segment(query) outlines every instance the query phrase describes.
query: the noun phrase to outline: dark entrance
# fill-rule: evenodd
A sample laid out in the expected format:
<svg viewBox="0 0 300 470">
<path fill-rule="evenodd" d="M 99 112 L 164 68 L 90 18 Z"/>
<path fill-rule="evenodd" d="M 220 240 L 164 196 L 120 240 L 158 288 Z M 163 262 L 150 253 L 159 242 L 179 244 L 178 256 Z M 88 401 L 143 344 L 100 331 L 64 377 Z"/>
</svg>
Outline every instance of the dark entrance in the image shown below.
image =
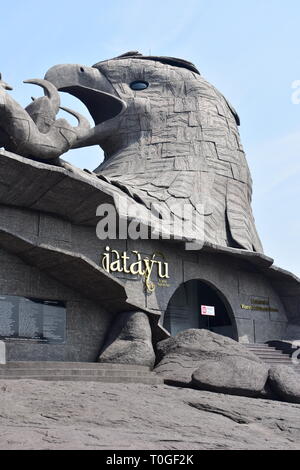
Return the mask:
<svg viewBox="0 0 300 470">
<path fill-rule="evenodd" d="M 218 291 L 212 286 L 205 282 L 197 280 L 191 280 L 181 284 L 170 299 L 164 319 L 164 327 L 173 335 L 181 331 L 192 328 L 201 328 L 208 329 L 214 332 L 237 340 L 237 333 L 235 324 L 232 313 L 230 313 L 230 308 L 226 305 L 226 301 Z M 215 307 L 215 317 L 201 315 L 201 305 Z"/>
</svg>

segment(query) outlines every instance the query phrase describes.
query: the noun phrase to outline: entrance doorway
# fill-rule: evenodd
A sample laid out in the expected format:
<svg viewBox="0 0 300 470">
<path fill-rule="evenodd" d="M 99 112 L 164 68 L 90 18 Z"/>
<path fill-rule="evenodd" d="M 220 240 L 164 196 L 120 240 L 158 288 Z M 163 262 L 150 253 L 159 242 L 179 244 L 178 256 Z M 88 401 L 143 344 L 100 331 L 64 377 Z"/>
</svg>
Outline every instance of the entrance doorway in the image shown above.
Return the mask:
<svg viewBox="0 0 300 470">
<path fill-rule="evenodd" d="M 203 281 L 197 280 L 192 280 L 181 284 L 170 299 L 164 318 L 164 326 L 173 336 L 181 331 L 192 328 L 207 329 L 214 332 L 231 338 L 237 340 L 237 331 L 232 312 L 226 300 L 218 290 L 211 285 Z M 207 316 L 201 314 L 201 306 L 205 306 L 214 307 L 215 316 Z"/>
</svg>

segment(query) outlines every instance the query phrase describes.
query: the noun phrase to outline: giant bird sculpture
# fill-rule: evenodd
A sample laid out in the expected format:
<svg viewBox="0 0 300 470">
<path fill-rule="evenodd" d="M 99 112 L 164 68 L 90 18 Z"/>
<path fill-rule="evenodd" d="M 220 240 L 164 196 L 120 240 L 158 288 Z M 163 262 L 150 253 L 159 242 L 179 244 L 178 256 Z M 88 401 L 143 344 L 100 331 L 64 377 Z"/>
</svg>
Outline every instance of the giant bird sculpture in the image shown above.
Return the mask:
<svg viewBox="0 0 300 470">
<path fill-rule="evenodd" d="M 91 67 L 76 65 L 58 65 L 48 71 L 45 78 L 51 82 L 60 90 L 71 93 L 85 103 L 95 121 L 95 126 L 75 143 L 74 148 L 98 144 L 105 152 L 105 160 L 95 171 L 98 176 L 121 188 L 146 207 L 157 200 L 167 209 L 173 210 L 177 203 L 189 204 L 193 207 L 203 207 L 205 241 L 213 244 L 262 252 L 262 246 L 257 233 L 251 207 L 252 181 L 238 131 L 239 119 L 237 113 L 223 96 L 203 78 L 193 64 L 180 59 L 164 57 L 143 56 L 136 52 L 130 52 L 113 59 L 100 62 Z M 107 107 L 93 99 L 94 90 L 100 90 L 123 100 L 125 109 L 112 119 L 107 119 Z"/>
<path fill-rule="evenodd" d="M 243 249 L 262 253 L 262 246 L 257 233 L 251 207 L 252 181 L 238 133 L 239 119 L 237 113 L 223 96 L 203 78 L 193 64 L 181 59 L 165 57 L 143 56 L 137 52 L 129 52 L 118 57 L 97 63 L 92 67 L 77 65 L 56 65 L 46 73 L 44 81 L 34 81 L 47 91 L 43 102 L 34 102 L 24 110 L 18 108 L 2 87 L 0 94 L 3 98 L 0 104 L 0 131 L 14 136 L 13 143 L 6 148 L 27 157 L 39 158 L 51 162 L 68 149 L 100 144 L 106 158 L 90 177 L 105 181 L 111 189 L 115 188 L 138 206 L 150 211 L 153 204 L 159 203 L 163 211 L 173 213 L 175 218 L 183 218 L 179 210 L 184 206 L 200 213 L 204 222 L 203 237 L 207 244 Z M 59 120 L 54 120 L 59 105 L 57 97 L 53 89 L 67 92 L 79 98 L 87 107 L 95 122 L 93 129 L 84 124 L 75 130 Z M 35 110 L 50 104 L 45 99 L 55 104 L 49 125 L 43 121 L 43 114 Z M 31 135 L 35 137 L 34 141 L 29 140 Z M 21 132 L 21 140 L 17 139 Z"/>
</svg>

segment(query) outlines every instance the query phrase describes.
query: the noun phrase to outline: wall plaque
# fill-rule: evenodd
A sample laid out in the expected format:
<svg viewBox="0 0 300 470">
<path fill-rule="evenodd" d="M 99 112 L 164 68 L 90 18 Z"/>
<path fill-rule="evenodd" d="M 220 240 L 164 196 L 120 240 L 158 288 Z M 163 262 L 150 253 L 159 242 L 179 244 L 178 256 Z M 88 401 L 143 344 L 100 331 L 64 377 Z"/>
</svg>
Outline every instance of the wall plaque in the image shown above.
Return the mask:
<svg viewBox="0 0 300 470">
<path fill-rule="evenodd" d="M 65 342 L 66 332 L 66 310 L 63 302 L 29 298 L 16 296 L 2 295 L 0 298 L 0 338 L 34 339 L 52 343 L 61 343 Z"/>
</svg>

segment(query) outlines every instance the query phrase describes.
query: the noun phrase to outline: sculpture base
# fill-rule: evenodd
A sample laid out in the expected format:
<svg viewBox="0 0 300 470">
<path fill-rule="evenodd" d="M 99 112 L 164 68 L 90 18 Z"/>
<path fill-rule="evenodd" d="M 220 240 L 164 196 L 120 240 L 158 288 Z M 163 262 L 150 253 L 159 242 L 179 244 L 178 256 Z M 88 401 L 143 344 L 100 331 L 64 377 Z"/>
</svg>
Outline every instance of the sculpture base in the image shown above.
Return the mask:
<svg viewBox="0 0 300 470">
<path fill-rule="evenodd" d="M 99 240 L 96 234 L 96 210 L 99 204 L 105 201 L 113 204 L 116 188 L 92 175 L 84 172 L 73 173 L 66 169 L 33 161 L 2 151 L 0 155 L 0 204 L 0 268 L 2 301 L 11 303 L 7 297 L 18 296 L 42 302 L 59 302 L 64 304 L 66 311 L 66 330 L 63 342 L 49 343 L 36 339 L 37 331 L 43 330 L 39 322 L 46 321 L 45 331 L 52 331 L 51 335 L 58 336 L 59 319 L 39 319 L 30 310 L 15 310 L 14 305 L 3 307 L 0 324 L 0 338 L 8 338 L 9 352 L 8 360 L 92 361 L 96 361 L 116 315 L 121 312 L 144 311 L 150 319 L 153 344 L 183 329 L 196 328 L 207 328 L 245 343 L 259 343 L 274 340 L 299 338 L 300 281 L 292 274 L 274 266 L 272 259 L 262 254 L 208 244 L 198 251 L 186 251 L 184 242 L 172 240 Z M 168 276 L 163 277 L 158 263 L 154 264 L 149 280 L 153 289 L 147 289 L 144 276 L 137 270 L 114 270 L 109 273 L 102 267 L 102 260 L 108 246 L 117 256 L 126 253 L 130 260 L 128 266 L 136 261 L 137 253 L 144 259 L 162 261 L 168 267 Z M 214 307 L 214 316 L 203 315 L 202 307 Z M 13 340 L 16 330 L 21 337 Z"/>
</svg>

